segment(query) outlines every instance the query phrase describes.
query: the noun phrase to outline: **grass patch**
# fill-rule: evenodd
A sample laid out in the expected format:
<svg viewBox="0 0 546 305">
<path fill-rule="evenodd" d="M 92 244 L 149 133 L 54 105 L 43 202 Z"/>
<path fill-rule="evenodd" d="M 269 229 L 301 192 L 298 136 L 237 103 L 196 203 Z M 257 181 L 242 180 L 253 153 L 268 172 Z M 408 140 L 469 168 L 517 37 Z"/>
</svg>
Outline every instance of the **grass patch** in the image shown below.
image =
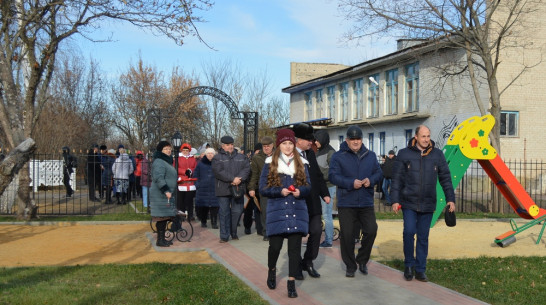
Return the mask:
<svg viewBox="0 0 546 305">
<path fill-rule="evenodd" d="M 1 268 L 0 273 L 0 304 L 186 304 L 254 304 L 269 304 L 257 294 L 220 264 L 208 265 L 176 265 L 161 263 L 134 265 L 114 265 L 116 264 L 56 267 Z"/>
<path fill-rule="evenodd" d="M 537 304 L 546 299 L 546 281 L 544 272 L 546 264 L 546 257 L 523 257 L 514 256 L 503 258 L 482 257 L 471 259 L 436 260 L 427 260 L 427 275 L 431 281 L 440 285 L 491 304 Z M 403 260 L 393 260 L 380 262 L 403 272 L 404 266 Z"/>
</svg>

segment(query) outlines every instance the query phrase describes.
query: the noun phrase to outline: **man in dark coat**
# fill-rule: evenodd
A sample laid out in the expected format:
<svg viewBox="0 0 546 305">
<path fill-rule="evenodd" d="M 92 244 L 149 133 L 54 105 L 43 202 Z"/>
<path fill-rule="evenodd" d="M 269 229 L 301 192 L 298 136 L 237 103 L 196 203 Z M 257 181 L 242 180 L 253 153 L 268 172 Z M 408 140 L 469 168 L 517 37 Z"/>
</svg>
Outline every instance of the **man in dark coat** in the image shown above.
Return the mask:
<svg viewBox="0 0 546 305">
<path fill-rule="evenodd" d="M 100 202 L 100 200 L 96 198 L 96 188 L 101 185 L 101 173 L 102 175 L 100 164 L 101 166 L 101 159 L 99 153 L 98 155 L 99 147 L 97 144 L 94 144 L 89 151 L 87 157 L 87 176 L 89 197 L 89 201 L 96 202 Z"/>
<path fill-rule="evenodd" d="M 322 212 L 321 197 L 325 202 L 330 203 L 330 195 L 319 166 L 314 152 L 311 148 L 314 141 L 313 127 L 305 123 L 300 123 L 293 127 L 296 138 L 296 147 L 301 156 L 309 162 L 309 173 L 311 181 L 311 194 L 306 198 L 306 202 L 309 216 L 309 235 L 307 241 L 307 247 L 302 260 L 302 269 L 308 272 L 309 276 L 317 278 L 321 276 L 314 267 L 313 262 L 317 257 L 319 252 L 320 240 L 322 233 Z"/>
<path fill-rule="evenodd" d="M 395 162 L 395 152 L 392 150 L 390 150 L 384 162 L 381 167 L 383 174 L 383 181 L 382 188 L 386 201 L 386 205 L 390 205 L 392 204 L 389 193 L 390 189 L 392 173 L 393 166 Z"/>
<path fill-rule="evenodd" d="M 404 278 L 408 281 L 412 280 L 415 272 L 415 278 L 420 281 L 429 281 L 425 275 L 428 250 L 428 239 L 432 217 L 437 205 L 436 187 L 438 181 L 444 192 L 448 210 L 452 213 L 455 209 L 455 196 L 448 164 L 442 151 L 435 147 L 435 143 L 430 138 L 430 131 L 428 127 L 421 125 L 416 128 L 414 137 L 408 142 L 408 147 L 400 150 L 393 168 L 391 191 L 390 197 L 393 203 L 392 207 L 396 213 L 402 207 L 403 217 L 403 245 L 405 270 L 404 271 Z M 418 238 L 415 244 L 415 234 Z"/>
<path fill-rule="evenodd" d="M 275 144 L 272 137 L 266 136 L 261 139 L 262 149 L 252 157 L 252 160 L 250 165 L 251 169 L 250 180 L 249 178 L 248 188 L 251 199 L 257 196 L 260 206 L 261 214 L 260 212 L 260 217 L 262 232 L 256 232 L 260 235 L 263 235 L 263 240 L 268 241 L 269 239 L 267 235 L 266 228 L 266 217 L 267 201 L 267 197 L 260 195 L 258 191 L 260 177 L 265 163 L 265 159 L 273 154 Z M 255 226 L 258 228 L 258 225 Z"/>
<path fill-rule="evenodd" d="M 63 162 L 63 183 L 65 187 L 66 191 L 66 198 L 71 198 L 74 192 L 70 184 L 70 178 L 73 172 L 73 168 L 77 166 L 77 162 L 75 158 L 70 154 L 70 150 L 69 147 L 65 146 L 62 148 Z"/>
<path fill-rule="evenodd" d="M 230 235 L 233 240 L 238 240 L 237 229 L 237 224 L 243 211 L 244 196 L 236 198 L 232 192 L 232 189 L 238 188 L 242 194 L 246 193 L 246 187 L 244 182 L 248 179 L 250 172 L 250 165 L 246 156 L 241 154 L 234 150 L 233 139 L 231 136 L 224 136 L 220 139 L 222 144 L 218 154 L 213 158 L 212 167 L 216 180 L 216 184 L 215 193 L 218 198 L 219 206 L 220 242 L 223 243 L 228 242 Z"/>
</svg>

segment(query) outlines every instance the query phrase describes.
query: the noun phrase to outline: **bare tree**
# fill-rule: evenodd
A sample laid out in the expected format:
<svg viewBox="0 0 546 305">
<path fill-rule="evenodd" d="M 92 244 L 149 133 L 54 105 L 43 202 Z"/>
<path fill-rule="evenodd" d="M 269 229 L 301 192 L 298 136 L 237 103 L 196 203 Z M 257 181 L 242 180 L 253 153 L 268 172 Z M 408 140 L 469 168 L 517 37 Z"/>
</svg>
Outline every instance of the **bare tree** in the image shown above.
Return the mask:
<svg viewBox="0 0 546 305">
<path fill-rule="evenodd" d="M 196 11 L 209 9 L 213 4 L 208 0 L 190 0 L 120 1 L 101 0 L 91 1 L 56 1 L 50 0 L 38 1 L 16 0 L 14 1 L 2 1 L 0 8 L 0 75 L 2 104 L 0 106 L 0 138 L 5 140 L 8 148 L 13 148 L 27 138 L 33 137 L 34 128 L 48 99 L 48 89 L 55 66 L 56 56 L 64 40 L 78 34 L 90 39 L 94 30 L 108 20 L 126 22 L 158 35 L 165 35 L 179 45 L 183 44 L 184 38 L 189 35 L 194 35 L 200 38 L 194 23 L 202 20 L 195 15 Z M 30 203 L 28 188 L 30 179 L 27 165 L 22 168 L 20 178 L 20 188 L 18 194 L 18 216 L 22 217 L 23 211 Z"/>
<path fill-rule="evenodd" d="M 500 122 L 501 94 L 507 88 L 499 88 L 497 73 L 502 62 L 502 56 L 508 47 L 526 48 L 530 46 L 523 33 L 531 21 L 529 17 L 544 2 L 540 0 L 515 0 L 501 1 L 479 0 L 411 0 L 389 1 L 367 0 L 338 0 L 340 10 L 347 19 L 353 21 L 355 26 L 345 34 L 345 38 L 352 41 L 359 41 L 362 37 L 385 36 L 392 35 L 420 39 L 426 39 L 444 46 L 448 44 L 466 51 L 466 66 L 451 74 L 468 73 L 477 105 L 482 116 L 488 111 Z M 485 73 L 485 84 L 488 88 L 490 109 L 486 110 L 479 94 L 480 77 L 478 76 L 481 72 Z M 500 124 L 495 124 L 490 136 L 494 147 L 500 151 Z M 526 70 L 538 63 L 529 65 L 523 64 L 513 81 L 507 84 L 508 87 Z"/>
</svg>

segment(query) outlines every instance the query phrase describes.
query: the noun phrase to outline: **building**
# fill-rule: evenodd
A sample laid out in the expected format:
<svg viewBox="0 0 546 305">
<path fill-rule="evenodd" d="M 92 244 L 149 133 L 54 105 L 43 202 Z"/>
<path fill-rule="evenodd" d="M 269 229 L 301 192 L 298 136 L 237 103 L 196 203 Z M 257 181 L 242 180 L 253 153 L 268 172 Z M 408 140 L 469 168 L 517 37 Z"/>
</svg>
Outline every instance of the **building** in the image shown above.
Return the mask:
<svg viewBox="0 0 546 305">
<path fill-rule="evenodd" d="M 468 74 L 459 68 L 466 66 L 466 55 L 464 50 L 443 42 L 416 40 L 399 40 L 397 51 L 353 66 L 301 63 L 291 63 L 291 85 L 281 91 L 290 94 L 290 123 L 323 119 L 332 119 L 327 128 L 330 135 L 332 146 L 337 149 L 345 137 L 347 126 L 357 124 L 364 132 L 364 144 L 378 154 L 385 154 L 391 149 L 397 151 L 406 146 L 409 138 L 413 137 L 415 127 L 423 123 L 431 128 L 431 137 L 440 149 L 444 146 L 453 128 L 471 116 L 480 115 Z M 501 128 L 501 158 L 506 159 L 532 160 L 541 159 L 546 147 L 546 142 L 537 137 L 537 130 L 544 130 L 546 123 L 541 118 L 545 116 L 546 92 L 543 83 L 542 60 L 546 44 L 545 21 L 537 17 L 533 33 L 528 37 L 537 47 L 533 51 L 515 48 L 504 53 L 498 74 L 499 88 L 503 88 L 517 78 L 501 95 Z M 489 92 L 486 82 L 480 82 L 478 89 L 484 108 L 489 109 Z M 522 63 L 526 63 L 529 68 L 522 75 L 513 75 L 522 71 Z"/>
</svg>

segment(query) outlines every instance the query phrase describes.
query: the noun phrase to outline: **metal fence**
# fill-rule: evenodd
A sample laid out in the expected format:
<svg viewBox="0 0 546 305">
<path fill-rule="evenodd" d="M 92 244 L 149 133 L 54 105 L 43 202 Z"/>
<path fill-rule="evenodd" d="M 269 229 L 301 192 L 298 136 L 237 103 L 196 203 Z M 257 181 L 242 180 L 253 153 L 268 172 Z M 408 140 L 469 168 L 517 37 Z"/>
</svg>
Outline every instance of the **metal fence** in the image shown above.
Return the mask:
<svg viewBox="0 0 546 305">
<path fill-rule="evenodd" d="M 29 188 L 31 198 L 38 207 L 38 215 L 90 215 L 114 213 L 145 213 L 146 209 L 142 206 L 142 197 L 136 196 L 136 191 L 132 190 L 127 205 L 109 204 L 104 204 L 104 198 L 99 202 L 89 200 L 89 194 L 87 166 L 87 155 L 74 155 L 78 161 L 78 166 L 72 177 L 72 185 L 76 193 L 70 198 L 65 198 L 65 189 L 62 183 L 62 156 L 58 154 L 50 155 L 40 154 L 31 159 L 31 174 L 32 184 Z M 501 195 L 500 200 L 493 200 L 493 192 L 496 188 L 477 161 L 473 161 L 456 189 L 457 211 L 469 213 L 484 212 L 512 214 L 513 210 L 506 200 Z M 517 161 L 509 160 L 505 162 L 514 175 L 539 207 L 546 208 L 546 164 L 541 161 Z M 16 178 L 0 199 L 0 214 L 15 214 L 15 201 L 18 182 Z M 376 211 L 381 212 L 391 211 L 390 207 L 386 207 L 382 204 L 376 204 Z M 94 193 L 100 199 L 98 186 Z M 376 199 L 381 196 L 376 192 Z M 114 202 L 116 197 L 112 195 Z M 382 203 L 378 199 L 376 203 Z"/>
</svg>

